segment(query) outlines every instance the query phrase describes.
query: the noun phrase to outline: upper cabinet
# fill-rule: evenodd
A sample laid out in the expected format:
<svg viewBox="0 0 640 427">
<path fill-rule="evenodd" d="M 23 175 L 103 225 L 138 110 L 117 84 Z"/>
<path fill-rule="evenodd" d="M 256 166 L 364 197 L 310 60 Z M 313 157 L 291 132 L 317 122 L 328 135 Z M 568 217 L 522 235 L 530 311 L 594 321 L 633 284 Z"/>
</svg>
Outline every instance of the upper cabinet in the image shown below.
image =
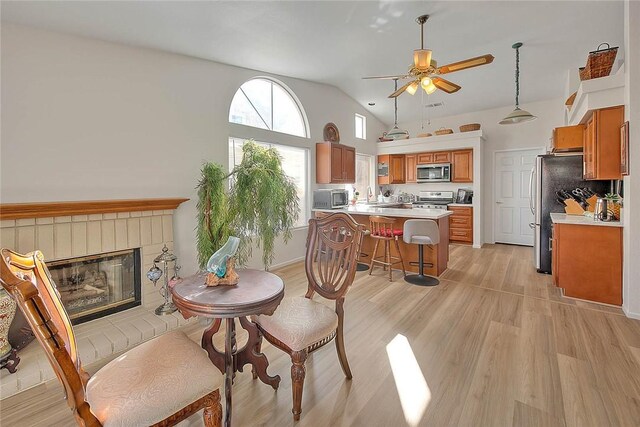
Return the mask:
<svg viewBox="0 0 640 427">
<path fill-rule="evenodd" d="M 473 182 L 473 150 L 471 149 L 452 151 L 451 154 L 452 171 L 451 182 L 464 183 L 468 183 Z"/>
<path fill-rule="evenodd" d="M 624 121 L 624 106 L 594 110 L 587 119 L 583 143 L 583 174 L 585 179 L 594 180 L 608 180 L 621 179 L 621 151 L 620 128 Z"/>
<path fill-rule="evenodd" d="M 443 151 L 441 152 L 433 152 L 421 153 L 417 154 L 417 164 L 422 164 L 443 163 L 451 163 L 451 151 Z"/>
<path fill-rule="evenodd" d="M 378 155 L 378 185 L 393 184 L 401 184 L 405 183 L 405 155 L 402 154 L 398 155 L 395 154 L 391 155 Z"/>
<path fill-rule="evenodd" d="M 583 151 L 583 142 L 585 129 L 585 125 L 576 125 L 574 126 L 568 126 L 555 128 L 553 131 L 552 142 L 552 148 L 554 152 L 571 151 Z"/>
<path fill-rule="evenodd" d="M 351 183 L 355 183 L 355 164 L 356 157 L 355 148 L 331 142 L 321 142 L 316 144 L 316 182 L 320 184 Z"/>
<path fill-rule="evenodd" d="M 405 157 L 405 183 L 417 183 L 417 154 L 406 154 Z"/>
</svg>

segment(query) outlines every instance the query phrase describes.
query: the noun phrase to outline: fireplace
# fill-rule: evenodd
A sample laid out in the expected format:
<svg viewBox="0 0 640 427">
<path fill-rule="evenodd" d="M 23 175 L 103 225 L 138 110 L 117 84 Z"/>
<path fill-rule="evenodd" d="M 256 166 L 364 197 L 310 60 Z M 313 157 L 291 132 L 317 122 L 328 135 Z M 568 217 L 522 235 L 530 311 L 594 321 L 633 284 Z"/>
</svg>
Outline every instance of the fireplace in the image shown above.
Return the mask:
<svg viewBox="0 0 640 427">
<path fill-rule="evenodd" d="M 140 248 L 131 249 L 56 261 L 47 263 L 52 278 L 73 324 L 78 324 L 137 306 L 141 304 L 141 281 Z"/>
</svg>

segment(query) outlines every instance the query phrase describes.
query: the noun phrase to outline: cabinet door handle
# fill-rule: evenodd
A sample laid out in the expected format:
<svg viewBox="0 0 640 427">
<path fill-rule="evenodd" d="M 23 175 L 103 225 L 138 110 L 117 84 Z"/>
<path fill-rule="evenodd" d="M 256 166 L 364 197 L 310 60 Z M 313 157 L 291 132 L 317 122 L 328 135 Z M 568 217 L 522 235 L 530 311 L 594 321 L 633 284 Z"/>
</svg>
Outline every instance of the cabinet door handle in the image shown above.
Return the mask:
<svg viewBox="0 0 640 427">
<path fill-rule="evenodd" d="M 547 240 L 549 241 L 548 245 L 548 249 L 549 251 L 553 251 L 552 237 Z"/>
</svg>

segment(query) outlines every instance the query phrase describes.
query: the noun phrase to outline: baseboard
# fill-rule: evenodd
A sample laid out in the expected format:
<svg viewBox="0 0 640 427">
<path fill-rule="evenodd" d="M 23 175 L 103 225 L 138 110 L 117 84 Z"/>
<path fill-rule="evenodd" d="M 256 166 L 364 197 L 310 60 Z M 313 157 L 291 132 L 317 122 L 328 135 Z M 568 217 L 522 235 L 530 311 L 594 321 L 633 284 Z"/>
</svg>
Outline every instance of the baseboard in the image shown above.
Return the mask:
<svg viewBox="0 0 640 427">
<path fill-rule="evenodd" d="M 301 256 L 281 263 L 272 265 L 269 267 L 269 271 L 273 271 L 273 270 L 285 267 L 305 260 L 305 256 Z"/>
<path fill-rule="evenodd" d="M 627 307 L 623 306 L 622 309 L 625 315 L 630 318 L 640 320 L 640 313 L 632 312 L 627 309 Z"/>
<path fill-rule="evenodd" d="M 477 244 L 473 244 L 472 247 L 478 249 L 480 249 L 482 246 L 483 245 Z"/>
</svg>

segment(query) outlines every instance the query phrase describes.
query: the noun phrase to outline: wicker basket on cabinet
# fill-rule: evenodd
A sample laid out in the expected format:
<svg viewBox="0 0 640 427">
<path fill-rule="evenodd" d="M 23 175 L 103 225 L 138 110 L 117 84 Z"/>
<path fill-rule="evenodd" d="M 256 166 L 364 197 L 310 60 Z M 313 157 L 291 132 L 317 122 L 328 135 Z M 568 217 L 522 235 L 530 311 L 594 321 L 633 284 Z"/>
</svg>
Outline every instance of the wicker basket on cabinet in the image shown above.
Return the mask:
<svg viewBox="0 0 640 427">
<path fill-rule="evenodd" d="M 460 132 L 467 132 L 480 130 L 481 126 L 480 124 L 476 123 L 472 123 L 470 124 L 466 124 L 459 126 Z"/>
<path fill-rule="evenodd" d="M 453 132 L 453 130 L 448 128 L 444 128 L 444 127 L 435 131 L 435 134 L 438 135 L 443 135 L 452 134 Z"/>
</svg>

